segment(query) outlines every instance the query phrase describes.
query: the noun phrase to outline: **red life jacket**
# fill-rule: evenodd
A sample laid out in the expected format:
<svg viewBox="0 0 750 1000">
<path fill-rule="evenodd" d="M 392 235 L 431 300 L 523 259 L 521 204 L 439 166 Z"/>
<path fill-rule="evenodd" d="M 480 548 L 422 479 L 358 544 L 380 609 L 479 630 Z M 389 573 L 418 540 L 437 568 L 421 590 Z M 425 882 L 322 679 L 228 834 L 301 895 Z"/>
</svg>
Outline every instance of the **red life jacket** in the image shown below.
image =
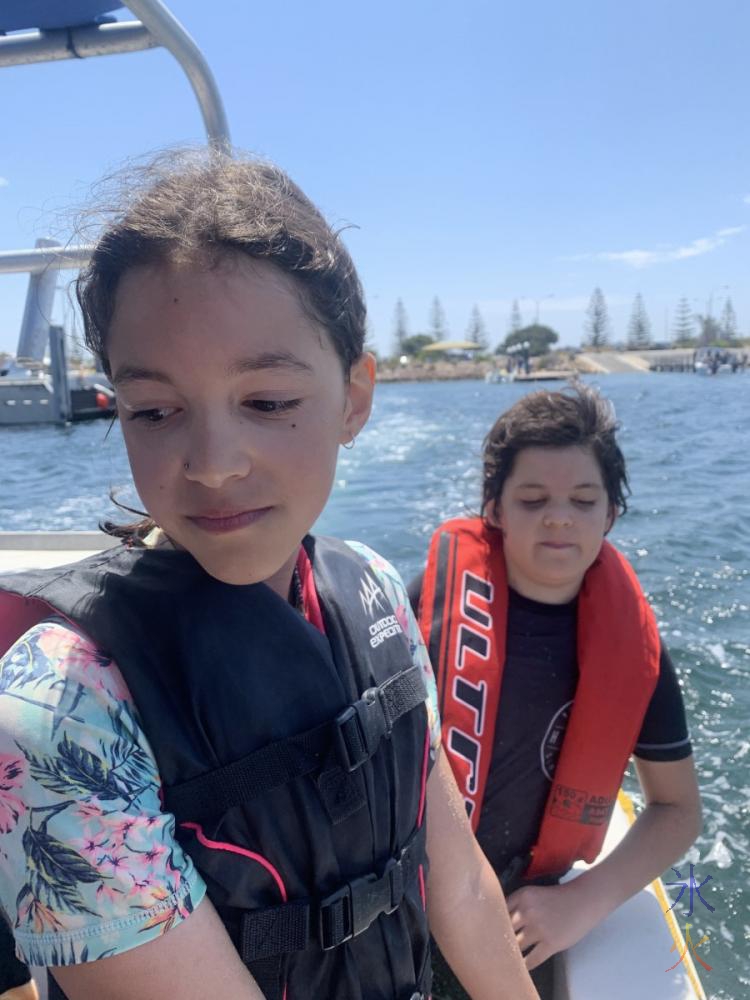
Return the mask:
<svg viewBox="0 0 750 1000">
<path fill-rule="evenodd" d="M 586 573 L 579 595 L 577 636 L 579 679 L 572 710 L 526 878 L 562 874 L 578 859 L 593 861 L 601 849 L 613 805 L 658 677 L 660 644 L 655 620 L 630 563 L 606 540 L 596 560 Z M 507 623 L 508 587 L 501 533 L 477 518 L 449 520 L 436 531 L 431 542 L 420 601 L 420 623 L 436 674 L 441 703 L 443 745 L 465 800 L 473 828 L 477 828 L 490 765 L 504 664 Z"/>
</svg>

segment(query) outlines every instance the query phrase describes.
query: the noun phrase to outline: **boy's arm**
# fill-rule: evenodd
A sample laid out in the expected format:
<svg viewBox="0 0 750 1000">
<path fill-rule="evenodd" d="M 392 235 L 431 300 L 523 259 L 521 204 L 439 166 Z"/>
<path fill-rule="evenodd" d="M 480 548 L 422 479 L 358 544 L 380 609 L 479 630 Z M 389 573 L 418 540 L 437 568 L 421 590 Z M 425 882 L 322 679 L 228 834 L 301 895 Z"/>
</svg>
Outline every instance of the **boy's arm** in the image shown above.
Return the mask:
<svg viewBox="0 0 750 1000">
<path fill-rule="evenodd" d="M 553 954 L 571 947 L 616 908 L 666 870 L 677 858 L 681 857 L 699 834 L 701 826 L 701 806 L 693 760 L 691 756 L 678 761 L 658 762 L 635 759 L 636 767 L 646 801 L 646 807 L 615 850 L 603 860 L 574 879 L 559 886 L 540 887 L 528 886 L 514 892 L 508 899 L 512 925 L 522 950 L 533 949 L 525 956 L 528 969 L 535 968 Z"/>
<path fill-rule="evenodd" d="M 473 1000 L 539 1000 L 515 941 L 502 889 L 493 871 L 473 836 L 463 803 L 445 755 L 441 750 L 428 783 L 427 802 L 427 849 L 430 862 L 427 903 L 430 928 L 446 959 Z"/>
</svg>

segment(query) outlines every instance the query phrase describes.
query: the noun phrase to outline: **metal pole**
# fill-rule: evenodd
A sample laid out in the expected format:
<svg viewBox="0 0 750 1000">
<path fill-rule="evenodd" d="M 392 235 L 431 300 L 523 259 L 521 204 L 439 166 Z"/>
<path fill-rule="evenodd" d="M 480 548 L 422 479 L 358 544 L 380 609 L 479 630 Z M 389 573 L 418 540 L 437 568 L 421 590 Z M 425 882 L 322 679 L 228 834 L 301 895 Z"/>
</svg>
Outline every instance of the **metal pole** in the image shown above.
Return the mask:
<svg viewBox="0 0 750 1000">
<path fill-rule="evenodd" d="M 44 61 L 93 56 L 140 50 L 162 45 L 177 59 L 187 76 L 198 102 L 209 142 L 218 148 L 229 151 L 231 142 L 228 124 L 222 100 L 213 74 L 204 56 L 190 35 L 160 0 L 133 0 L 126 5 L 142 22 L 119 22 L 43 32 L 35 31 L 0 37 L 0 67 Z"/>
<path fill-rule="evenodd" d="M 0 37 L 0 68 L 15 65 L 25 65 L 42 62 L 140 51 L 157 47 L 158 43 L 144 26 L 136 21 L 86 25 L 72 28 L 42 31 L 34 30 Z"/>
<path fill-rule="evenodd" d="M 57 279 L 56 270 L 46 269 L 30 275 L 16 354 L 19 362 L 42 362 L 48 343 L 51 318 Z M 48 248 L 60 246 L 56 241 L 44 237 L 36 240 L 36 248 Z"/>
<path fill-rule="evenodd" d="M 160 0 L 127 0 L 127 5 L 160 44 L 169 50 L 181 65 L 189 80 L 199 104 L 210 143 L 221 149 L 229 150 L 231 142 L 228 124 L 220 94 L 213 74 L 204 56 L 188 32 Z"/>
<path fill-rule="evenodd" d="M 38 274 L 50 269 L 77 269 L 86 264 L 95 248 L 87 245 L 62 247 L 50 240 L 46 241 L 37 240 L 37 249 L 30 249 L 19 251 L 0 251 L 0 274 L 9 273 L 23 273 Z M 43 241 L 46 246 L 39 246 Z"/>
<path fill-rule="evenodd" d="M 50 365 L 53 388 L 53 397 L 57 423 L 66 423 L 71 419 L 72 411 L 71 398 L 68 378 L 65 345 L 64 327 L 50 325 L 49 332 Z"/>
</svg>

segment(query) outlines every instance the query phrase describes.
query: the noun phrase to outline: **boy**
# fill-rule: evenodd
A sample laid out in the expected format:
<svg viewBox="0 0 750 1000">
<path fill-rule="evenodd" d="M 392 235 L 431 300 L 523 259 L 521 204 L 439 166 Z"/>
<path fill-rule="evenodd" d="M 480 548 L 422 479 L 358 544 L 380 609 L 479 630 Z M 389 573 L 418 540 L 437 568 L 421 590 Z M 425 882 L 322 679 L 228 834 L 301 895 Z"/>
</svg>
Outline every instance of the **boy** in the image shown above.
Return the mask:
<svg viewBox="0 0 750 1000">
<path fill-rule="evenodd" d="M 627 477 L 611 406 L 592 389 L 577 385 L 567 392 L 535 392 L 523 398 L 498 419 L 485 441 L 482 516 L 446 522 L 433 536 L 424 576 L 410 587 L 411 600 L 420 604 L 420 622 L 438 678 L 443 741 L 481 846 L 503 883 L 516 936 L 542 997 L 552 996 L 552 955 L 573 945 L 611 912 L 680 857 L 700 832 L 700 803 L 679 685 L 667 651 L 660 642 L 654 618 L 628 562 L 605 539 L 617 516 L 626 510 Z M 627 761 L 632 752 L 647 806 L 623 842 L 607 859 L 564 886 L 557 882 L 578 858 L 593 861 L 599 852 Z"/>
</svg>

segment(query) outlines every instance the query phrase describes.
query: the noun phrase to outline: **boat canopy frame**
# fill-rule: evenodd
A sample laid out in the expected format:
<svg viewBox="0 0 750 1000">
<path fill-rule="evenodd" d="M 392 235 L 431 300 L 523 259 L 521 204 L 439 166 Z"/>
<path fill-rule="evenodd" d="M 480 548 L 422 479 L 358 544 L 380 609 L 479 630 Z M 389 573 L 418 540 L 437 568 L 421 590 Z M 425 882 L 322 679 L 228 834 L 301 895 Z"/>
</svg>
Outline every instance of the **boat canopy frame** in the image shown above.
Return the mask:
<svg viewBox="0 0 750 1000">
<path fill-rule="evenodd" d="M 134 21 L 107 21 L 49 29 L 24 30 L 0 36 L 0 67 L 124 53 L 163 47 L 173 55 L 186 75 L 199 105 L 209 143 L 228 149 L 231 143 L 227 118 L 215 78 L 203 54 L 191 36 L 161 0 L 128 0 L 126 5 L 139 19 Z"/>
<path fill-rule="evenodd" d="M 215 148 L 231 153 L 230 131 L 222 99 L 214 76 L 203 54 L 192 37 L 161 0 L 128 0 L 126 5 L 104 0 L 79 0 L 68 8 L 77 23 L 65 25 L 59 0 L 9 0 L 5 10 L 0 10 L 0 67 L 127 53 L 161 47 L 169 51 L 185 73 L 199 105 L 208 143 Z M 30 282 L 20 334 L 18 355 L 26 355 L 33 360 L 40 349 L 43 355 L 47 340 L 46 331 L 37 330 L 40 319 L 50 314 L 43 306 L 53 292 L 56 270 L 83 268 L 94 250 L 92 245 L 58 246 L 54 240 L 39 239 L 35 248 L 0 252 L 0 274 L 29 273 Z M 134 21 L 116 21 L 108 13 L 125 5 L 139 19 Z M 26 22 L 26 13 L 30 22 L 47 26 L 16 29 Z"/>
</svg>

